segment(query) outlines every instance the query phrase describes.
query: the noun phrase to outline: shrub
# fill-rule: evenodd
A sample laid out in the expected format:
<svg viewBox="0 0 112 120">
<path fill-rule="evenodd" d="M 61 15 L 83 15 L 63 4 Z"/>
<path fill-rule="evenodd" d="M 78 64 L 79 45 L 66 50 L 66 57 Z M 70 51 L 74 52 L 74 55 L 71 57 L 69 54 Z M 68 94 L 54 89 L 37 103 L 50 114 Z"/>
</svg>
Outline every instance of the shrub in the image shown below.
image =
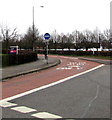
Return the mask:
<svg viewBox="0 0 112 120">
<path fill-rule="evenodd" d="M 93 51 L 68 51 L 70 50 L 66 51 L 59 50 L 61 51 L 57 50 L 58 51 L 53 50 L 49 50 L 49 53 L 52 54 L 65 55 L 75 55 L 82 56 L 89 55 L 93 55 Z M 112 51 L 96 51 L 95 50 L 94 55 L 105 56 L 112 56 Z M 42 53 L 42 51 L 39 51 L 39 53 Z"/>
<path fill-rule="evenodd" d="M 2 61 L 2 65 L 0 67 L 8 66 L 9 64 L 9 56 L 7 55 L 2 55 L 0 56 Z"/>
<path fill-rule="evenodd" d="M 24 51 L 26 52 L 22 52 L 17 55 L 16 54 L 12 54 L 2 55 L 2 67 L 13 65 L 22 64 L 30 62 L 35 61 L 38 59 L 37 54 L 36 52 L 33 52 L 29 51 L 31 52 L 26 51 L 28 52 Z"/>
</svg>

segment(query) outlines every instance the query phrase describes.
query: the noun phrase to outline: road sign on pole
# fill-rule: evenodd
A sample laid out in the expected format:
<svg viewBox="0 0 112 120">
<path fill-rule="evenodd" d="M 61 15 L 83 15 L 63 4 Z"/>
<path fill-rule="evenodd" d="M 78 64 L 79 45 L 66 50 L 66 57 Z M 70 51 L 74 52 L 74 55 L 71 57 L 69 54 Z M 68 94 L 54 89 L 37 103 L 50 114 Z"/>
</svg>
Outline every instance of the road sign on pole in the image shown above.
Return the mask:
<svg viewBox="0 0 112 120">
<path fill-rule="evenodd" d="M 50 34 L 49 33 L 45 33 L 44 36 L 44 37 L 47 41 L 50 37 Z"/>
<path fill-rule="evenodd" d="M 46 51 L 45 49 L 46 53 L 45 58 L 46 60 L 47 65 L 48 63 L 48 42 L 46 41 Z M 48 40 L 49 40 L 50 36 L 50 34 L 49 33 L 45 33 L 44 36 L 45 40 Z"/>
</svg>

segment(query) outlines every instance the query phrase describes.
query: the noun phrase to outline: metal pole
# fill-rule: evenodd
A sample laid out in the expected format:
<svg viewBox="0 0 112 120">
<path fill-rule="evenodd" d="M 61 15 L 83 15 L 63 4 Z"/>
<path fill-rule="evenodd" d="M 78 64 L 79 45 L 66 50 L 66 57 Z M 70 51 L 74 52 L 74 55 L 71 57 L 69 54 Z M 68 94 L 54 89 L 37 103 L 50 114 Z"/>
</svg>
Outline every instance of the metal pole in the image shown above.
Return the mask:
<svg viewBox="0 0 112 120">
<path fill-rule="evenodd" d="M 33 35 L 32 46 L 33 51 L 34 51 L 34 47 L 33 49 L 34 45 L 34 41 L 35 37 L 34 28 L 35 24 L 34 26 L 34 5 L 33 8 L 33 23 L 32 27 L 33 31 Z"/>
<path fill-rule="evenodd" d="M 46 40 L 46 48 L 47 55 L 46 58 L 47 56 L 46 61 L 47 65 L 48 63 L 48 42 Z"/>
<path fill-rule="evenodd" d="M 17 61 L 17 65 L 19 63 L 18 58 L 18 48 L 20 47 L 16 46 L 16 53 Z"/>
<path fill-rule="evenodd" d="M 35 17 L 35 13 L 34 9 L 35 9 L 33 5 L 33 11 L 32 9 L 33 14 L 32 18 L 33 16 L 32 30 L 33 28 L 33 34 L 32 47 L 33 51 L 34 51 L 34 47 L 35 37 L 35 21 L 34 23 L 35 19 L 34 21 Z M 45 6 L 40 6 L 42 8 Z"/>
<path fill-rule="evenodd" d="M 33 27 L 34 25 L 34 5 L 33 7 Z"/>
</svg>

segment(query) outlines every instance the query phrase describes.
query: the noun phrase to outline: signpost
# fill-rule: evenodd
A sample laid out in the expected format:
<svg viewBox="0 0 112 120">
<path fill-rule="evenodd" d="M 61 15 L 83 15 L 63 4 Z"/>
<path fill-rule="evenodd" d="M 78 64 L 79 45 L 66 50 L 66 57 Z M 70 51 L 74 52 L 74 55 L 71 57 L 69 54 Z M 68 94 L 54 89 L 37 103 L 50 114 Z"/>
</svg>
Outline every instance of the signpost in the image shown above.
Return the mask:
<svg viewBox="0 0 112 120">
<path fill-rule="evenodd" d="M 49 33 L 45 33 L 44 36 L 44 37 L 46 41 L 46 47 L 44 55 L 45 54 L 46 63 L 48 64 L 48 41 L 50 38 L 50 34 Z"/>
</svg>

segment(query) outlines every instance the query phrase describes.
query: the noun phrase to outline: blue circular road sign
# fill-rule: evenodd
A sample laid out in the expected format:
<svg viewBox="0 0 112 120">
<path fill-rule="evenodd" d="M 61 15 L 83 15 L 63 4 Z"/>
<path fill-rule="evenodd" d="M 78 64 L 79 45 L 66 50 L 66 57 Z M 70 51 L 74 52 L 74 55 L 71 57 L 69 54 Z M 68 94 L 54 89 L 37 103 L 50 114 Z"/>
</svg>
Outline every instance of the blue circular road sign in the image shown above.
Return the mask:
<svg viewBox="0 0 112 120">
<path fill-rule="evenodd" d="M 47 41 L 50 37 L 50 34 L 49 33 L 45 33 L 44 36 L 44 37 Z"/>
</svg>

